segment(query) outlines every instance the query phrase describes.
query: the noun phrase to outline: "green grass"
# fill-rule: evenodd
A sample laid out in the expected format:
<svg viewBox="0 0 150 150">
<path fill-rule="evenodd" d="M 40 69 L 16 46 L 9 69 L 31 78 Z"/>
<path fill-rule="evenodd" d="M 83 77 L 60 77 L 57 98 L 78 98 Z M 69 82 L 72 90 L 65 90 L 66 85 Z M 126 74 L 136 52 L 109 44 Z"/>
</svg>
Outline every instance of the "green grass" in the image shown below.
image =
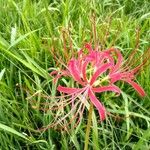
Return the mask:
<svg viewBox="0 0 150 150">
<path fill-rule="evenodd" d="M 139 45 L 137 57 L 150 47 L 150 2 L 147 0 L 104 0 L 100 1 L 96 0 L 89 1 L 77 0 L 56 1 L 44 0 L 30 1 L 32 0 L 0 0 L 0 78 L 0 149 L 12 150 L 21 149 L 51 150 L 55 149 L 70 150 L 75 149 L 82 150 L 84 146 L 85 134 L 87 120 L 86 115 L 78 127 L 74 129 L 69 133 L 57 131 L 50 129 L 44 132 L 37 132 L 38 128 L 48 125 L 51 120 L 51 116 L 50 112 L 43 112 L 38 109 L 33 109 L 30 101 L 32 98 L 37 101 L 36 107 L 39 107 L 41 101 L 49 99 L 43 99 L 42 94 L 55 96 L 56 92 L 56 85 L 52 84 L 52 78 L 48 75 L 49 70 L 59 67 L 53 57 L 51 52 L 54 47 L 55 53 L 65 59 L 63 45 L 63 32 L 67 41 L 68 52 L 71 56 L 70 41 L 72 41 L 72 48 L 76 50 L 81 47 L 86 42 L 90 41 L 94 44 L 94 40 L 92 28 L 92 14 L 96 14 L 96 21 L 97 39 L 102 49 L 110 47 L 114 45 L 119 48 L 126 57 L 136 47 L 137 31 L 139 29 Z M 130 86 L 122 85 L 123 95 L 116 98 L 110 94 L 105 94 L 100 98 L 106 106 L 107 110 L 116 116 L 121 116 L 121 119 L 108 116 L 107 120 L 102 123 L 99 122 L 97 112 L 93 113 L 92 121 L 93 125 L 89 143 L 89 149 L 93 149 L 97 150 L 102 149 L 120 149 L 128 150 L 133 149 L 146 150 L 150 149 L 150 80 L 150 68 L 148 65 L 138 76 L 138 81 L 144 88 L 147 94 L 146 98 L 141 98 Z M 40 93 L 31 98 L 30 96 L 36 93 Z"/>
</svg>

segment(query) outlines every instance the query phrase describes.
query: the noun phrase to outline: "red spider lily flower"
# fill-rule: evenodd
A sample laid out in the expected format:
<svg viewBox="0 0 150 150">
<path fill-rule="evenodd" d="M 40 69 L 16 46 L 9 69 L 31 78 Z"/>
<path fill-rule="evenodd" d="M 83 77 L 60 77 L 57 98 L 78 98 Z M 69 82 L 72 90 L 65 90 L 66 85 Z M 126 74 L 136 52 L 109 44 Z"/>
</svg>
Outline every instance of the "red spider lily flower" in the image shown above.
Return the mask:
<svg viewBox="0 0 150 150">
<path fill-rule="evenodd" d="M 115 85 L 116 82 L 120 80 L 124 81 L 128 83 L 142 96 L 146 95 L 145 94 L 144 90 L 134 81 L 135 79 L 135 75 L 138 70 L 141 67 L 139 66 L 133 69 L 130 69 L 130 67 L 125 66 L 124 59 L 120 51 L 114 48 L 109 49 L 102 51 L 94 50 L 90 44 L 86 44 L 85 47 L 88 51 L 88 53 L 84 54 L 84 49 L 82 49 L 78 52 L 78 56 L 77 58 L 73 58 L 69 61 L 67 66 L 65 70 L 62 70 L 59 74 L 56 70 L 50 74 L 56 74 L 55 81 L 62 77 L 63 76 L 71 78 L 74 80 L 76 85 L 78 85 L 78 88 L 72 87 L 66 87 L 59 85 L 56 89 L 63 94 L 64 92 L 65 96 L 58 99 L 60 101 L 50 107 L 58 106 L 55 108 L 64 108 L 69 105 L 67 104 L 72 104 L 71 106 L 71 110 L 61 118 L 57 117 L 55 119 L 55 123 L 50 126 L 53 126 L 65 122 L 65 119 L 69 117 L 69 115 L 74 113 L 75 112 L 74 116 L 70 119 L 70 122 L 76 118 L 79 117 L 79 118 L 77 122 L 78 124 L 85 108 L 85 106 L 89 103 L 88 98 L 92 104 L 97 108 L 101 121 L 105 119 L 106 115 L 106 110 L 102 103 L 97 98 L 95 94 L 95 93 L 99 93 L 103 92 L 110 91 L 117 93 L 119 95 L 121 91 L 120 88 Z"/>
<path fill-rule="evenodd" d="M 84 95 L 84 97 L 89 98 L 91 102 L 97 109 L 99 113 L 100 119 L 103 120 L 105 119 L 106 111 L 104 107 L 95 95 L 95 93 L 99 93 L 107 91 L 112 91 L 118 94 L 120 94 L 120 89 L 116 86 L 113 84 L 103 85 L 103 81 L 104 82 L 108 81 L 108 76 L 106 76 L 107 71 L 112 68 L 113 62 L 113 58 L 108 53 L 96 51 L 97 50 L 93 50 L 90 44 L 86 44 L 86 46 L 85 46 L 88 50 L 88 54 L 84 54 L 82 49 L 78 53 L 78 57 L 77 59 L 73 58 L 69 61 L 66 71 L 62 71 L 62 75 L 68 76 L 73 78 L 80 86 L 83 86 L 80 88 L 74 88 L 64 87 L 60 85 L 58 86 L 57 90 L 63 93 L 68 94 L 73 98 L 71 98 L 72 102 L 80 95 Z M 58 79 L 61 75 L 59 74 L 56 78 Z"/>
<path fill-rule="evenodd" d="M 117 57 L 117 61 L 115 65 L 113 65 L 110 71 L 109 76 L 110 79 L 113 84 L 118 81 L 121 80 L 126 82 L 132 86 L 139 94 L 141 96 L 145 96 L 146 94 L 142 87 L 135 82 L 134 79 L 135 81 L 135 76 L 138 71 L 142 66 L 144 64 L 141 64 L 136 67 L 132 69 L 131 68 L 132 66 L 127 63 L 124 59 L 122 55 L 119 50 L 115 49 L 109 49 L 108 51 L 109 55 L 111 52 L 115 52 L 115 54 Z"/>
</svg>

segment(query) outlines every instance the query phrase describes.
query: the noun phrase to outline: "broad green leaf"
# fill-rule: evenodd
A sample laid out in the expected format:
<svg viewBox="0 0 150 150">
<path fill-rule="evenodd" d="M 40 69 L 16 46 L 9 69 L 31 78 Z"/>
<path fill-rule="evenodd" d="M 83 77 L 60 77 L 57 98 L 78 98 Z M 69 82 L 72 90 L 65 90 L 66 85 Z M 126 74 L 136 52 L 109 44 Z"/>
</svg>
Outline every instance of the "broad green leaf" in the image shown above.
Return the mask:
<svg viewBox="0 0 150 150">
<path fill-rule="evenodd" d="M 41 29 L 42 28 L 38 29 L 37 29 L 27 33 L 24 35 L 22 35 L 16 40 L 12 43 L 11 44 L 9 48 L 8 49 L 8 50 L 15 46 L 16 45 L 30 35 L 37 31 Z"/>
<path fill-rule="evenodd" d="M 0 130 L 3 130 L 18 136 L 24 139 L 29 141 L 29 139 L 25 136 L 14 129 L 10 127 L 0 123 Z"/>
</svg>

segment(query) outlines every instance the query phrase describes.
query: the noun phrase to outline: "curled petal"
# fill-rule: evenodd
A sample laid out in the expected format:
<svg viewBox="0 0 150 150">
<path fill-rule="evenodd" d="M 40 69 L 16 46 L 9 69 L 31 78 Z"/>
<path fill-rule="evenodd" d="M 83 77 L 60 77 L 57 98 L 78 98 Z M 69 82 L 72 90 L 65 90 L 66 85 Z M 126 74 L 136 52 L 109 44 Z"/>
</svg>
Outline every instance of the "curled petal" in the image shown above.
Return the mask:
<svg viewBox="0 0 150 150">
<path fill-rule="evenodd" d="M 102 52 L 98 52 L 98 51 L 91 50 L 88 56 L 86 57 L 93 61 L 95 61 L 99 60 L 99 56 L 100 57 Z"/>
<path fill-rule="evenodd" d="M 104 107 L 96 97 L 92 91 L 93 90 L 89 89 L 89 97 L 92 103 L 97 109 L 98 110 L 101 121 L 103 121 L 105 119 L 106 111 Z"/>
<path fill-rule="evenodd" d="M 111 52 L 115 52 L 115 53 L 117 57 L 117 61 L 112 70 L 112 72 L 114 72 L 118 70 L 121 66 L 123 61 L 123 57 L 121 53 L 118 49 L 114 48 L 109 48 L 111 49 L 105 50 L 108 51 L 110 53 Z"/>
<path fill-rule="evenodd" d="M 146 94 L 143 88 L 135 82 L 134 81 L 127 79 L 129 80 L 123 80 L 125 81 L 131 85 L 139 94 L 141 96 L 145 96 Z"/>
<path fill-rule="evenodd" d="M 121 80 L 122 76 L 122 74 L 118 72 L 119 73 L 113 73 L 111 74 L 110 72 L 109 76 L 111 83 L 115 83 L 116 81 Z"/>
<path fill-rule="evenodd" d="M 80 68 L 79 63 L 77 66 L 77 61 L 75 60 L 71 60 L 69 63 L 69 69 L 70 73 L 74 79 L 74 80 L 78 81 L 81 85 L 84 85 L 84 83 L 81 79 L 81 74 L 83 73 L 80 72 Z"/>
<path fill-rule="evenodd" d="M 98 63 L 101 63 L 105 60 L 109 61 L 113 66 L 114 64 L 114 60 L 112 56 L 107 52 L 103 51 L 104 52 L 101 52 Z"/>
<path fill-rule="evenodd" d="M 87 61 L 86 61 L 83 63 L 82 70 L 83 79 L 87 82 L 86 69 L 89 62 Z"/>
<path fill-rule="evenodd" d="M 116 64 L 114 68 L 114 71 L 118 70 L 118 68 L 122 65 L 123 59 L 123 57 L 119 50 L 115 49 L 116 53 L 117 53 L 118 59 Z"/>
<path fill-rule="evenodd" d="M 98 68 L 94 74 L 93 75 L 90 82 L 90 85 L 92 85 L 99 76 L 103 73 L 109 68 L 110 68 L 111 64 L 109 63 L 107 63 Z"/>
<path fill-rule="evenodd" d="M 108 91 L 112 91 L 118 94 L 120 94 L 121 90 L 116 86 L 115 85 L 111 85 L 109 86 L 105 86 L 94 88 L 92 88 L 92 92 L 93 91 L 97 93 Z"/>
</svg>

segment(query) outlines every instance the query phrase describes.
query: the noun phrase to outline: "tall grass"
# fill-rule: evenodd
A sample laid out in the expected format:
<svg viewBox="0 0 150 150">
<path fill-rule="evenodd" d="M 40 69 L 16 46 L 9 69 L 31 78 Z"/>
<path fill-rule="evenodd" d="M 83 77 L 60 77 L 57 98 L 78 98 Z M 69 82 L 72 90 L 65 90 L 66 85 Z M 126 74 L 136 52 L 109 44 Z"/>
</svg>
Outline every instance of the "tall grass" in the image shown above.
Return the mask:
<svg viewBox="0 0 150 150">
<path fill-rule="evenodd" d="M 75 51 L 82 46 L 85 42 L 94 42 L 92 23 L 92 15 L 96 14 L 97 39 L 102 49 L 110 47 L 114 45 L 119 48 L 126 57 L 136 47 L 137 35 L 137 31 L 139 31 L 139 40 L 138 55 L 143 54 L 150 46 L 150 2 L 147 0 L 139 0 L 135 1 L 131 0 L 104 0 L 100 1 L 94 0 L 90 1 L 76 0 L 57 1 L 41 0 L 36 1 L 26 0 L 0 0 L 0 78 L 0 149 L 35 149 L 44 150 L 61 149 L 67 150 L 76 149 L 78 150 L 83 149 L 86 125 L 87 121 L 85 111 L 85 117 L 77 128 L 73 128 L 69 134 L 63 131 L 57 131 L 50 129 L 44 132 L 36 130 L 49 124 L 51 120 L 51 114 L 49 111 L 45 112 L 33 108 L 30 99 L 38 101 L 35 107 L 39 108 L 40 103 L 43 99 L 42 94 L 49 96 L 55 96 L 56 92 L 56 85 L 52 84 L 52 79 L 47 72 L 58 67 L 59 67 L 52 54 L 52 49 L 54 49 L 56 54 L 64 59 L 63 33 L 67 41 L 67 47 L 70 47 L 70 41 L 72 41 L 72 47 Z M 122 85 L 123 92 L 121 97 L 115 97 L 110 94 L 104 94 L 101 98 L 106 106 L 107 110 L 117 117 L 109 116 L 105 122 L 100 123 L 98 119 L 97 112 L 93 113 L 93 125 L 88 148 L 97 150 L 102 149 L 150 149 L 150 91 L 150 69 L 147 65 L 138 76 L 138 81 L 144 88 L 147 94 L 146 98 L 141 98 L 135 93 L 133 89 L 126 85 Z M 68 53 L 71 55 L 71 49 Z M 46 101 L 50 100 L 44 99 Z"/>
</svg>

